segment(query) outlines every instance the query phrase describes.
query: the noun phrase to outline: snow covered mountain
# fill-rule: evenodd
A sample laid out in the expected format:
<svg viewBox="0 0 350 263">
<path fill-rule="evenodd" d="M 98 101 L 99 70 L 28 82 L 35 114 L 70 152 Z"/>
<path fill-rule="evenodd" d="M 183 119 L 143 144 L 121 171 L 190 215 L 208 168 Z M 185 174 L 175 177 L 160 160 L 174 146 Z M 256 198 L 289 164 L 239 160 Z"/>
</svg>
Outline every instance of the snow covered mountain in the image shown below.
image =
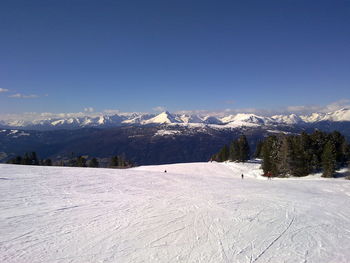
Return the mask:
<svg viewBox="0 0 350 263">
<path fill-rule="evenodd" d="M 314 113 L 308 116 L 300 116 L 303 121 L 308 122 L 312 122 L 329 121 L 333 121 L 337 122 L 344 121 L 350 121 L 350 109 L 348 108 L 344 108 L 333 112 L 325 113 Z"/>
<path fill-rule="evenodd" d="M 180 121 L 173 116 L 173 115 L 166 111 L 167 112 L 163 112 L 150 119 L 142 121 L 141 124 L 165 124 L 180 123 Z"/>
<path fill-rule="evenodd" d="M 272 119 L 277 122 L 279 123 L 286 124 L 298 124 L 303 122 L 303 119 L 295 114 L 291 114 L 289 115 L 278 115 L 272 116 Z"/>
<path fill-rule="evenodd" d="M 179 125 L 196 126 L 200 125 L 204 126 L 213 125 L 220 128 L 249 127 L 273 126 L 288 125 L 299 125 L 326 122 L 350 122 L 350 108 L 343 108 L 343 109 L 327 113 L 314 113 L 306 116 L 304 115 L 299 116 L 295 114 L 285 115 L 275 115 L 270 117 L 253 114 L 240 113 L 238 114 L 219 117 L 210 115 L 204 116 L 184 114 L 173 114 L 166 111 L 159 114 L 154 114 L 134 113 L 126 114 L 104 115 L 92 117 L 87 116 L 83 117 L 74 117 L 55 119 L 51 118 L 31 121 L 17 120 L 0 120 L 0 127 L 13 129 L 17 128 L 28 129 L 39 129 L 43 130 L 56 129 L 65 129 L 91 127 L 113 127 L 133 125 L 159 125 L 163 124 L 172 125 Z"/>
</svg>

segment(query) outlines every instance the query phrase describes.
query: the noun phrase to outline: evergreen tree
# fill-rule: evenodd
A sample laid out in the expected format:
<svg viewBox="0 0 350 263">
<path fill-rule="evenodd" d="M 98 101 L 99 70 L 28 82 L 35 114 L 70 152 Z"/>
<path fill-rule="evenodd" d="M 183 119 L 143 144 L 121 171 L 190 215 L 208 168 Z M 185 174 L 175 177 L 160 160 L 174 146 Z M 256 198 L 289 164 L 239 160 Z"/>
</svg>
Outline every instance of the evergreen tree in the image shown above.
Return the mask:
<svg viewBox="0 0 350 263">
<path fill-rule="evenodd" d="M 221 162 L 229 160 L 231 158 L 230 155 L 230 150 L 228 146 L 227 145 L 223 145 L 225 146 L 221 148 L 218 153 L 214 154 L 211 159 L 217 161 L 217 162 Z"/>
<path fill-rule="evenodd" d="M 32 152 L 29 156 L 30 156 L 30 164 L 33 165 L 39 165 L 39 160 L 37 156 L 36 152 Z"/>
<path fill-rule="evenodd" d="M 52 166 L 52 160 L 50 159 L 46 159 L 43 161 L 43 165 L 46 166 Z"/>
<path fill-rule="evenodd" d="M 31 159 L 29 155 L 29 153 L 25 153 L 25 154 L 21 161 L 21 164 L 26 165 L 30 165 L 31 163 Z"/>
<path fill-rule="evenodd" d="M 119 165 L 119 160 L 118 156 L 113 156 L 110 161 L 110 165 L 108 166 L 113 167 L 118 167 Z"/>
<path fill-rule="evenodd" d="M 336 167 L 336 150 L 335 145 L 331 142 L 333 141 L 328 141 L 325 146 L 323 152 L 322 157 L 323 177 L 333 177 Z"/>
<path fill-rule="evenodd" d="M 249 158 L 249 154 L 250 150 L 249 145 L 247 139 L 245 135 L 241 135 L 238 141 L 239 151 L 239 156 L 238 160 L 241 162 L 244 162 L 248 160 Z"/>
<path fill-rule="evenodd" d="M 227 145 L 223 145 L 225 146 L 220 150 L 218 158 L 220 162 L 227 161 L 229 158 L 229 149 Z"/>
<path fill-rule="evenodd" d="M 266 140 L 263 144 L 261 151 L 262 159 L 262 168 L 265 174 L 271 171 L 272 169 L 273 163 L 272 165 L 271 150 L 271 142 L 270 140 Z"/>
<path fill-rule="evenodd" d="M 329 138 L 333 143 L 336 149 L 336 162 L 340 164 L 340 165 L 344 165 L 346 163 L 345 158 L 346 153 L 346 148 L 347 144 L 345 138 L 340 132 L 336 131 L 334 131 L 328 136 L 331 138 Z"/>
<path fill-rule="evenodd" d="M 350 163 L 350 144 L 348 144 L 347 146 L 346 144 L 345 151 L 345 158 L 346 162 Z"/>
<path fill-rule="evenodd" d="M 312 166 L 316 171 L 321 169 L 322 165 L 322 156 L 324 147 L 327 141 L 326 134 L 318 130 L 315 130 L 310 136 L 311 141 L 312 157 Z"/>
<path fill-rule="evenodd" d="M 262 150 L 263 142 L 261 141 L 259 141 L 256 146 L 256 149 L 254 155 L 255 158 L 260 158 L 261 160 L 262 156 Z"/>
<path fill-rule="evenodd" d="M 8 160 L 6 163 L 11 164 L 22 164 L 22 158 L 21 156 L 17 156 L 13 158 Z"/>
<path fill-rule="evenodd" d="M 292 138 L 288 136 L 284 136 L 281 141 L 281 145 L 277 154 L 277 164 L 276 164 L 279 176 L 280 175 L 285 176 L 292 173 L 293 157 L 293 151 Z"/>
<path fill-rule="evenodd" d="M 80 156 L 78 158 L 77 156 L 76 162 L 76 166 L 79 167 L 86 167 L 86 159 L 84 157 Z"/>
<path fill-rule="evenodd" d="M 306 171 L 311 172 L 313 168 L 312 166 L 313 154 L 312 147 L 312 142 L 310 137 L 306 132 L 302 132 L 300 138 L 300 147 L 303 154 L 303 158 L 305 159 L 305 166 L 306 164 L 305 170 L 308 170 Z"/>
<path fill-rule="evenodd" d="M 310 135 L 303 133 L 297 136 L 287 136 L 281 135 L 277 137 L 275 136 L 270 136 L 264 140 L 261 150 L 261 154 L 263 161 L 262 168 L 266 174 L 269 170 L 274 176 L 284 176 L 288 174 L 295 176 L 305 176 L 313 172 L 319 171 L 322 167 L 323 171 L 323 176 L 328 177 L 333 176 L 335 169 L 339 166 L 344 166 L 350 159 L 350 147 L 347 143 L 344 136 L 337 132 L 332 132 L 330 135 L 316 130 Z"/>
<path fill-rule="evenodd" d="M 276 165 L 277 163 L 278 142 L 278 140 L 276 136 L 269 136 L 264 142 L 262 148 L 262 168 L 265 174 L 269 172 L 274 176 L 278 175 L 278 170 Z"/>
<path fill-rule="evenodd" d="M 299 177 L 308 175 L 310 171 L 309 168 L 308 161 L 307 161 L 305 149 L 303 147 L 302 142 L 299 135 L 299 137 L 293 137 L 293 148 L 291 162 L 291 169 L 290 173 L 291 175 Z"/>
<path fill-rule="evenodd" d="M 77 158 L 73 158 L 68 161 L 68 166 L 73 167 L 77 167 Z"/>
<path fill-rule="evenodd" d="M 95 167 L 95 168 L 99 167 L 99 163 L 97 159 L 96 158 L 92 158 L 89 162 L 89 165 L 87 166 L 91 167 Z"/>
<path fill-rule="evenodd" d="M 233 140 L 235 141 L 232 141 L 231 146 L 230 144 L 229 159 L 232 161 L 237 161 L 239 158 L 239 145 L 237 140 Z"/>
</svg>

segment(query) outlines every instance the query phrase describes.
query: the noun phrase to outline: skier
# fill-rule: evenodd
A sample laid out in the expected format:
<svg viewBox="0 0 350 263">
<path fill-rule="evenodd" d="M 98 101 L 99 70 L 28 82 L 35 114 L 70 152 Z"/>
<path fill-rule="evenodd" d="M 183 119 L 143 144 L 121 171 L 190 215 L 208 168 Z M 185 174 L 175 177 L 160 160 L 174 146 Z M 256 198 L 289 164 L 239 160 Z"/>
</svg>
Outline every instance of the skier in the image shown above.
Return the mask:
<svg viewBox="0 0 350 263">
<path fill-rule="evenodd" d="M 167 173 L 167 170 L 165 170 L 164 173 Z"/>
<path fill-rule="evenodd" d="M 272 175 L 270 171 L 269 170 L 267 174 L 268 180 L 271 180 L 272 179 Z"/>
<path fill-rule="evenodd" d="M 241 178 L 244 179 L 244 174 L 243 175 L 242 173 Z"/>
</svg>

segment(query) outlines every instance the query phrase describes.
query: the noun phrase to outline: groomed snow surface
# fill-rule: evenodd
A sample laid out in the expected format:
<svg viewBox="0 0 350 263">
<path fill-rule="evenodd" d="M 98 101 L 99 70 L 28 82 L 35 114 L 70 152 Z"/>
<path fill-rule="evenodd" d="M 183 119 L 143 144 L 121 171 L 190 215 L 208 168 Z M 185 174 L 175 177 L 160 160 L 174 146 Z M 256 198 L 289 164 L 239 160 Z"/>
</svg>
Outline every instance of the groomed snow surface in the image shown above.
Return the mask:
<svg viewBox="0 0 350 263">
<path fill-rule="evenodd" d="M 32 263 L 41 262 L 232 262 L 350 262 L 350 181 L 342 179 L 329 179 L 315 178 L 266 180 L 260 176 L 259 164 L 194 163 L 157 166 L 146 166 L 126 170 L 0 165 L 0 262 Z M 242 172 L 245 177 L 241 179 Z"/>
</svg>

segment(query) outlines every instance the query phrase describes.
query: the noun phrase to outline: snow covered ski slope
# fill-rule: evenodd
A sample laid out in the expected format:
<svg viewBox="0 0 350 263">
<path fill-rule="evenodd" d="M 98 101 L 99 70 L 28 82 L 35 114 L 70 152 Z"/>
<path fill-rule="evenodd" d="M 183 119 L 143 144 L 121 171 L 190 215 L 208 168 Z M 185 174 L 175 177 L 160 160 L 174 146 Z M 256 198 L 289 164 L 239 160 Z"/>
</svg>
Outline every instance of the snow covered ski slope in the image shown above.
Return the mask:
<svg viewBox="0 0 350 263">
<path fill-rule="evenodd" d="M 0 262 L 12 263 L 59 262 L 249 262 L 350 262 L 350 181 L 342 179 L 276 179 L 269 181 L 260 177 L 259 164 L 194 163 L 157 166 L 147 166 L 124 170 L 80 168 L 41 167 L 6 165 L 0 165 Z M 241 173 L 245 175 L 242 181 Z"/>
</svg>

